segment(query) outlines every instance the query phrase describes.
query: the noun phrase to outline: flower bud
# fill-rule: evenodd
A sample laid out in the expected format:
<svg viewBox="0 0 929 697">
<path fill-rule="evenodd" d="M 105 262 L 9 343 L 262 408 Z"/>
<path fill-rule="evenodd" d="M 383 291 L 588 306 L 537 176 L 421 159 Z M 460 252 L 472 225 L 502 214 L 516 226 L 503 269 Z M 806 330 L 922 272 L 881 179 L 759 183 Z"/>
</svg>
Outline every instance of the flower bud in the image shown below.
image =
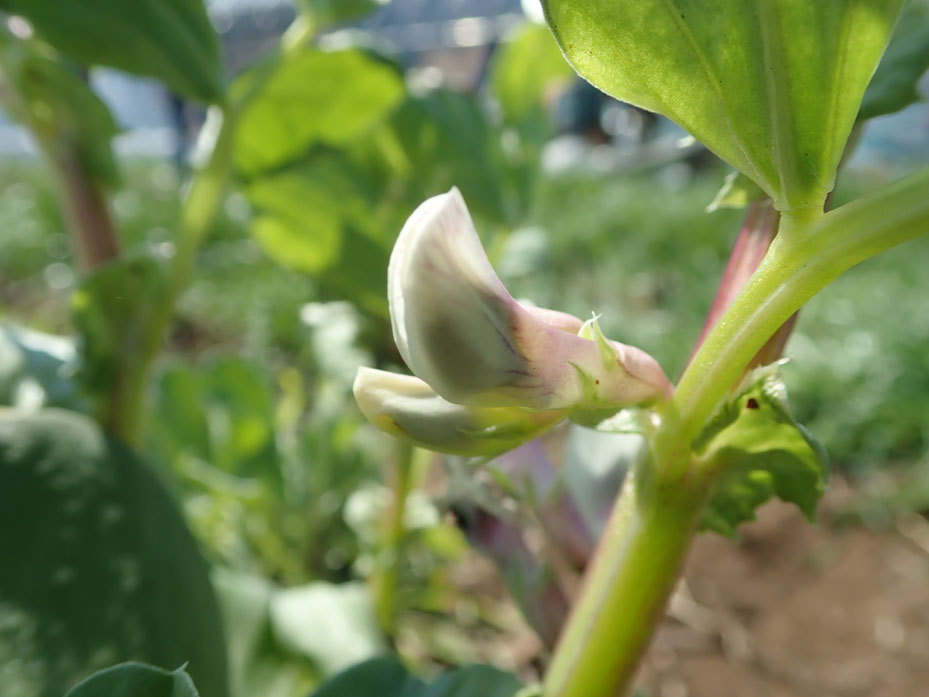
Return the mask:
<svg viewBox="0 0 929 697">
<path fill-rule="evenodd" d="M 400 234 L 391 257 L 388 275 L 388 294 L 395 341 L 409 368 L 447 401 L 461 405 L 485 407 L 523 407 L 534 410 L 619 408 L 667 398 L 672 387 L 657 362 L 643 351 L 605 339 L 594 321 L 585 323 L 561 312 L 525 307 L 513 299 L 491 267 L 459 191 L 455 189 L 426 201 L 413 213 Z"/>
</svg>

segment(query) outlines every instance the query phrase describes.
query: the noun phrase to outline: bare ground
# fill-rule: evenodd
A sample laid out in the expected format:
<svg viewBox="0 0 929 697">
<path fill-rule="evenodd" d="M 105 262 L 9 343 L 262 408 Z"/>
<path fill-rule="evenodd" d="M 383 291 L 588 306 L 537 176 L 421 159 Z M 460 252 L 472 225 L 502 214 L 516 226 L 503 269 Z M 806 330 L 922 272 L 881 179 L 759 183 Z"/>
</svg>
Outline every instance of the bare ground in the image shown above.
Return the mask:
<svg viewBox="0 0 929 697">
<path fill-rule="evenodd" d="M 929 521 L 915 514 L 901 518 L 893 531 L 876 532 L 861 526 L 838 529 L 831 523 L 834 512 L 843 504 L 841 491 L 827 498 L 818 525 L 811 526 L 794 508 L 773 504 L 761 509 L 758 522 L 744 527 L 739 544 L 710 534 L 698 538 L 686 567 L 685 580 L 672 601 L 670 611 L 644 663 L 639 682 L 649 697 L 919 697 L 929 694 Z"/>
</svg>

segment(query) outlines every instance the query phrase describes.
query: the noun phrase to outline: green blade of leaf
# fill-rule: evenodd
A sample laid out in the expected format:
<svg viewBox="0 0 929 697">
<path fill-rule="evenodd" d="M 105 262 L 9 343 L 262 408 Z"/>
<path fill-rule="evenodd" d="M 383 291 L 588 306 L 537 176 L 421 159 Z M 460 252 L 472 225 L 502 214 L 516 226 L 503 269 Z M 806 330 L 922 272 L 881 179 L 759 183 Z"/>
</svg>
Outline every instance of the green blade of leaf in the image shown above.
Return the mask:
<svg viewBox="0 0 929 697">
<path fill-rule="evenodd" d="M 919 95 L 916 90 L 917 83 L 929 67 L 929 0 L 910 0 L 906 5 L 885 53 L 866 91 L 858 116 L 858 122 L 879 116 L 896 112 L 919 100 Z"/>
<path fill-rule="evenodd" d="M 62 2 L 58 0 L 0 0 L 0 10 L 27 18 L 38 36 L 75 61 L 84 65 L 105 65 L 136 74 L 155 77 L 179 93 L 208 103 L 221 101 L 223 97 L 223 73 L 218 40 L 211 26 L 202 0 L 83 0 L 79 2 Z"/>
<path fill-rule="evenodd" d="M 76 685 L 64 697 L 157 697 L 200 697 L 189 675 L 182 670 L 171 671 L 135 662 L 128 662 L 99 671 Z"/>
<path fill-rule="evenodd" d="M 90 673 L 120 661 L 135 660 L 163 666 L 185 665 L 205 697 L 223 697 L 227 694 L 225 645 L 219 612 L 205 564 L 172 499 L 149 468 L 124 447 L 108 439 L 94 421 L 71 412 L 49 409 L 30 416 L 0 409 L 0 530 L 16 532 L 1 535 L 0 605 L 4 619 L 0 639 L 4 694 L 33 697 L 61 694 Z"/>
<path fill-rule="evenodd" d="M 323 683 L 311 697 L 415 697 L 515 697 L 523 688 L 523 684 L 513 675 L 493 667 L 484 665 L 472 665 L 445 672 L 429 685 L 409 673 L 403 664 L 393 657 L 386 656 L 369 660 L 354 666 Z"/>
<path fill-rule="evenodd" d="M 698 441 L 696 449 L 708 465 L 719 469 L 720 475 L 700 526 L 728 536 L 734 536 L 740 524 L 754 519 L 754 509 L 773 497 L 795 504 L 810 520 L 814 516 L 817 503 L 825 491 L 826 469 L 824 451 L 806 430 L 796 422 L 787 404 L 785 391 L 777 376 L 775 365 L 755 370 L 738 397 L 726 403 Z"/>
<path fill-rule="evenodd" d="M 286 55 L 245 102 L 236 132 L 234 160 L 241 174 L 247 178 L 298 160 L 312 144 L 346 145 L 359 137 L 390 112 L 404 95 L 403 81 L 397 70 L 356 50 L 329 52 L 306 49 Z M 233 88 L 234 93 L 245 94 L 255 85 L 256 75 L 248 73 Z"/>
<path fill-rule="evenodd" d="M 368 660 L 351 667 L 321 684 L 310 697 L 345 697 L 349 695 L 356 697 L 424 697 L 425 683 L 409 673 L 404 665 L 398 659 L 388 656 Z"/>
<path fill-rule="evenodd" d="M 779 211 L 820 210 L 831 185 L 866 87 L 888 41 L 903 0 L 658 0 L 543 0 L 548 22 L 563 51 L 580 75 L 612 96 L 670 117 L 756 183 L 773 198 Z"/>
</svg>

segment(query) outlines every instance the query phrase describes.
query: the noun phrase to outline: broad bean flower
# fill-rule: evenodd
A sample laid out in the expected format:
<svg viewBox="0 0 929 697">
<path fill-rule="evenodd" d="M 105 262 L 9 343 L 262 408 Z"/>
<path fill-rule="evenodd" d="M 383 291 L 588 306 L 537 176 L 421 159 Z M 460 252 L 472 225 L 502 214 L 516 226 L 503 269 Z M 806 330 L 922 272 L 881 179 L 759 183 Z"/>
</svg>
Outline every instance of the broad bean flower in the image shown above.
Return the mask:
<svg viewBox="0 0 929 697">
<path fill-rule="evenodd" d="M 353 389 L 363 413 L 379 428 L 437 452 L 492 457 L 539 435 L 566 418 L 591 412 L 602 412 L 666 400 L 672 387 L 658 363 L 644 351 L 605 338 L 595 318 L 585 322 L 566 313 L 520 304 L 510 295 L 490 264 L 460 192 L 456 188 L 427 200 L 416 209 L 401 231 L 391 256 L 388 272 L 388 297 L 394 338 L 401 355 L 415 378 L 361 367 Z"/>
</svg>

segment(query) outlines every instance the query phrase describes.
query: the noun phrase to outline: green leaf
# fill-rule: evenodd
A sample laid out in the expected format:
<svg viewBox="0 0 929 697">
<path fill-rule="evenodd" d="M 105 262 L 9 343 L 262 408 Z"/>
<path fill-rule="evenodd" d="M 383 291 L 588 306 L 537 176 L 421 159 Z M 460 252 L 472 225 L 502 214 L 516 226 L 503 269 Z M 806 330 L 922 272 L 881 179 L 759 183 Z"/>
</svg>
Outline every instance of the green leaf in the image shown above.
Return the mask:
<svg viewBox="0 0 929 697">
<path fill-rule="evenodd" d="M 301 9 L 310 19 L 315 26 L 322 27 L 332 24 L 346 22 L 372 12 L 384 4 L 387 0 L 298 0 Z"/>
<path fill-rule="evenodd" d="M 94 403 L 93 411 L 102 422 L 111 423 L 109 416 L 123 409 L 122 397 L 131 398 L 123 389 L 144 367 L 141 363 L 149 353 L 146 348 L 152 340 L 151 329 L 156 326 L 159 303 L 167 292 L 167 277 L 162 262 L 150 256 L 139 255 L 122 257 L 100 266 L 84 279 L 71 298 L 72 317 L 79 334 L 80 365 L 76 378 Z"/>
<path fill-rule="evenodd" d="M 756 199 L 764 195 L 760 188 L 749 178 L 737 171 L 733 171 L 726 177 L 723 185 L 706 209 L 707 213 L 726 208 L 743 209 Z"/>
<path fill-rule="evenodd" d="M 425 683 L 409 674 L 405 666 L 395 658 L 386 656 L 371 659 L 350 668 L 326 681 L 312 693 L 311 697 L 425 697 Z"/>
<path fill-rule="evenodd" d="M 323 675 L 331 675 L 353 664 L 384 652 L 388 645 L 379 629 L 370 594 L 366 586 L 360 583 L 335 584 L 316 582 L 305 586 L 277 591 L 271 601 L 271 617 L 275 635 L 282 646 L 312 659 Z"/>
<path fill-rule="evenodd" d="M 446 672 L 429 685 L 409 674 L 403 664 L 393 657 L 386 656 L 369 660 L 352 667 L 321 685 L 310 697 L 515 697 L 524 687 L 515 676 L 490 666 L 472 665 Z"/>
<path fill-rule="evenodd" d="M 58 0 L 0 0 L 0 10 L 25 17 L 32 24 L 37 35 L 76 62 L 86 65 L 106 65 L 128 72 L 158 78 L 178 93 L 206 102 L 217 102 L 223 99 L 223 72 L 218 42 L 201 0 L 82 0 L 78 2 L 62 2 Z"/>
<path fill-rule="evenodd" d="M 259 213 L 252 223 L 251 232 L 267 253 L 281 265 L 318 277 L 341 297 L 349 299 L 370 312 L 386 316 L 386 271 L 390 245 L 395 235 L 380 222 L 373 202 L 379 199 L 364 184 L 362 174 L 340 153 L 324 149 L 308 155 L 304 161 L 275 173 L 259 177 L 245 191 Z"/>
<path fill-rule="evenodd" d="M 919 80 L 929 67 L 929 0 L 908 0 L 886 51 L 865 93 L 858 117 L 860 121 L 895 112 L 921 99 L 916 90 Z"/>
<path fill-rule="evenodd" d="M 827 473 L 825 453 L 812 436 L 797 423 L 789 409 L 783 383 L 778 379 L 776 365 L 758 369 L 751 374 L 737 397 L 724 405 L 696 443 L 695 449 L 704 461 L 712 463 L 721 473 L 700 526 L 728 536 L 735 536 L 739 524 L 753 520 L 755 509 L 773 496 L 795 505 L 812 521 L 818 501 L 824 493 Z"/>
<path fill-rule="evenodd" d="M 490 87 L 500 105 L 505 123 L 515 125 L 525 137 L 540 140 L 545 138 L 550 132 L 546 107 L 546 93 L 556 82 L 568 82 L 575 75 L 548 30 L 544 26 L 528 24 L 514 39 L 500 47 L 493 60 L 490 75 Z"/>
<path fill-rule="evenodd" d="M 200 697 L 189 675 L 181 669 L 170 671 L 136 662 L 126 662 L 98 672 L 74 686 L 64 697 Z"/>
<path fill-rule="evenodd" d="M 422 697 L 514 697 L 523 687 L 522 683 L 513 675 L 496 668 L 484 665 L 471 665 L 445 673 L 429 686 Z"/>
<path fill-rule="evenodd" d="M 664 115 L 677 122 L 742 173 L 754 180 L 782 211 L 820 210 L 829 192 L 866 87 L 887 44 L 903 0 L 673 0 L 543 0 L 548 22 L 564 53 L 580 75 L 612 96 Z"/>
<path fill-rule="evenodd" d="M 268 579 L 218 568 L 214 573 L 214 580 L 223 613 L 228 639 L 231 691 L 232 697 L 293 697 L 306 694 L 312 686 L 318 683 L 318 673 L 306 657 L 294 654 L 283 647 L 274 635 L 270 614 L 271 600 L 278 588 Z"/>
<path fill-rule="evenodd" d="M 4 563 L 0 581 L 0 665 L 4 665 L 3 693 L 23 697 L 42 697 L 61 694 L 89 673 L 120 661 L 134 660 L 164 666 L 185 665 L 205 697 L 226 697 L 226 652 L 219 613 L 205 565 L 171 497 L 149 469 L 123 446 L 107 439 L 99 427 L 88 418 L 69 412 L 49 409 L 30 416 L 0 410 L 0 529 L 16 533 L 0 535 L 0 557 Z"/>
<path fill-rule="evenodd" d="M 9 81 L 14 93 L 5 96 L 4 105 L 12 117 L 27 127 L 57 161 L 60 167 L 70 176 L 85 176 L 97 183 L 113 187 L 119 182 L 118 170 L 110 141 L 117 132 L 117 127 L 107 107 L 73 68 L 67 65 L 52 51 L 46 50 L 32 41 L 23 41 L 3 32 L 0 47 L 4 81 Z"/>
<path fill-rule="evenodd" d="M 504 160 L 497 131 L 493 129 L 477 100 L 471 96 L 440 88 L 423 96 L 411 97 L 392 114 L 390 128 L 398 155 L 396 162 L 398 173 L 420 187 L 415 198 L 417 203 L 430 196 L 447 191 L 453 186 L 460 187 L 471 211 L 487 220 L 504 224 L 514 216 L 507 198 Z"/>
<path fill-rule="evenodd" d="M 232 90 L 241 95 L 254 90 L 247 98 L 239 120 L 234 147 L 234 161 L 241 174 L 248 178 L 264 171 L 280 167 L 302 157 L 312 144 L 346 145 L 361 136 L 387 115 L 403 97 L 404 89 L 402 78 L 396 69 L 357 50 L 326 52 L 308 48 L 285 56 L 255 88 L 257 73 L 246 74 Z M 267 69 L 260 65 L 255 71 Z"/>
<path fill-rule="evenodd" d="M 51 406 L 83 411 L 86 407 L 72 379 L 76 368 L 77 356 L 73 340 L 69 337 L 51 335 L 12 325 L 0 325 L 0 406 L 9 406 L 22 411 L 31 411 Z"/>
</svg>

